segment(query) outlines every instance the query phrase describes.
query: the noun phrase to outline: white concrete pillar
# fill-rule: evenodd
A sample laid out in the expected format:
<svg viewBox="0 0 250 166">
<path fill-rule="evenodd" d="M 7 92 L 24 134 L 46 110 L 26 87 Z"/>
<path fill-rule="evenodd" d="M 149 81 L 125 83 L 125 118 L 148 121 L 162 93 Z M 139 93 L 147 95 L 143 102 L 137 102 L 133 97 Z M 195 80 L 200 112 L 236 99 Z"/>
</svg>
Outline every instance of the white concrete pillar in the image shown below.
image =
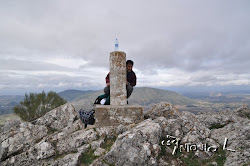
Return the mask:
<svg viewBox="0 0 250 166">
<path fill-rule="evenodd" d="M 126 53 L 124 52 L 119 51 L 115 51 L 110 53 L 110 57 L 109 61 L 110 65 L 110 105 L 127 105 L 127 99 L 126 80 L 127 82 L 126 73 Z"/>
</svg>

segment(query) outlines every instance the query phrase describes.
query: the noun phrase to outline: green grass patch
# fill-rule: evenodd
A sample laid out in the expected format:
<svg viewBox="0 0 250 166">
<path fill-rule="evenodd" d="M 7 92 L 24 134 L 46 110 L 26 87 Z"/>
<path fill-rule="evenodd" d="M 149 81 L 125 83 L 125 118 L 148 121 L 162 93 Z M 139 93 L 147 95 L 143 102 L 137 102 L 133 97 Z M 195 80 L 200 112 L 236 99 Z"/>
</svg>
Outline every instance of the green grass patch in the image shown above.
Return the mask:
<svg viewBox="0 0 250 166">
<path fill-rule="evenodd" d="M 250 118 L 250 113 L 246 113 L 244 114 L 249 120 Z"/>
<path fill-rule="evenodd" d="M 212 129 L 217 129 L 222 128 L 228 124 L 213 123 L 214 124 L 210 124 L 212 125 L 208 128 L 211 130 Z"/>
<path fill-rule="evenodd" d="M 35 140 L 35 144 L 36 144 L 43 140 L 43 138 L 42 138 Z"/>
<path fill-rule="evenodd" d="M 60 158 L 62 158 L 69 154 L 74 154 L 79 152 L 76 150 L 66 153 L 60 154 L 57 150 L 55 156 L 54 155 L 54 160 L 56 160 Z"/>
<path fill-rule="evenodd" d="M 226 160 L 226 151 L 224 150 L 220 147 L 219 149 L 218 147 L 218 149 L 211 158 L 206 160 L 202 160 L 202 164 L 204 165 L 208 163 L 211 163 L 215 161 L 218 165 L 219 166 L 223 166 Z"/>
<path fill-rule="evenodd" d="M 201 166 L 202 165 L 200 161 L 197 159 L 196 160 L 196 155 L 195 157 L 194 152 L 190 152 L 187 156 L 189 157 L 185 158 L 186 157 L 179 158 L 188 166 Z"/>
<path fill-rule="evenodd" d="M 48 131 L 47 134 L 49 135 L 54 133 L 60 130 L 54 128 L 48 127 L 47 126 Z"/>
<path fill-rule="evenodd" d="M 166 143 L 168 139 L 164 137 L 163 136 L 160 140 L 160 143 L 159 144 L 161 149 L 158 157 L 165 156 L 167 154 L 166 149 L 166 145 L 161 144 L 163 143 L 161 142 L 164 141 L 164 144 L 166 144 Z"/>
<path fill-rule="evenodd" d="M 215 157 L 215 161 L 217 162 L 218 166 L 223 166 L 226 160 L 226 151 L 221 148 L 219 148 L 217 152 L 214 157 Z"/>
<path fill-rule="evenodd" d="M 89 165 L 90 164 L 96 159 L 98 158 L 98 156 L 94 156 L 94 151 L 96 151 L 89 148 L 89 151 L 85 153 L 83 153 L 81 160 L 81 164 Z"/>
<path fill-rule="evenodd" d="M 159 154 L 159 157 L 163 156 L 167 154 L 167 152 L 166 152 L 166 146 L 165 145 L 163 145 L 160 143 L 161 150 Z M 161 142 L 161 141 L 160 141 Z"/>
<path fill-rule="evenodd" d="M 59 152 L 57 150 L 56 153 L 54 157 L 54 160 L 58 160 L 57 159 L 65 157 L 67 154 L 59 154 Z"/>
<path fill-rule="evenodd" d="M 116 138 L 118 137 L 114 136 L 111 138 L 107 138 L 107 135 L 104 139 L 104 144 L 100 147 L 102 148 L 106 150 L 106 151 L 110 151 L 110 150 L 112 146 L 116 140 Z"/>
<path fill-rule="evenodd" d="M 88 152 L 84 153 L 83 154 L 81 160 L 81 164 L 88 165 L 92 163 L 95 159 L 99 158 L 99 156 L 94 156 L 94 154 L 95 148 L 93 151 L 90 146 Z M 111 137 L 113 138 L 108 138 L 107 135 L 104 139 L 104 144 L 100 147 L 106 150 L 107 151 L 109 151 L 116 140 L 116 136 Z M 108 161 L 102 161 L 108 165 L 113 166 L 113 165 L 107 162 Z"/>
<path fill-rule="evenodd" d="M 97 132 L 97 139 L 98 141 L 101 137 Z"/>
<path fill-rule="evenodd" d="M 226 124 L 215 123 L 211 124 L 212 125 L 208 128 L 211 130 L 212 129 L 217 129 L 225 127 L 226 125 L 234 121 L 230 120 L 228 120 L 224 123 Z"/>
</svg>

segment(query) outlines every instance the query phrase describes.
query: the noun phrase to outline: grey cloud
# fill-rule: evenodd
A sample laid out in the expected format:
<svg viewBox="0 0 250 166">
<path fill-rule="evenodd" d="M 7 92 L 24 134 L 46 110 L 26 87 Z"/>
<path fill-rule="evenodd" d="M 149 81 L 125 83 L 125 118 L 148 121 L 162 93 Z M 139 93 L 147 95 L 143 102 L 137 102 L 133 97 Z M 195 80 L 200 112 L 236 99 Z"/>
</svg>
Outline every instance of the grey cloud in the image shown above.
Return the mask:
<svg viewBox="0 0 250 166">
<path fill-rule="evenodd" d="M 9 62 L 5 60 L 0 61 L 0 70 L 18 70 L 45 71 L 43 70 L 77 72 L 68 68 L 56 65 L 49 64 L 41 60 L 51 57 L 68 57 L 74 59 L 82 59 L 90 62 L 85 65 L 80 66 L 79 70 L 86 70 L 90 68 L 89 75 L 95 75 L 96 78 L 101 77 L 95 72 L 96 68 L 101 68 L 105 70 L 109 69 L 109 53 L 114 50 L 114 39 L 118 38 L 121 50 L 127 52 L 127 59 L 132 59 L 135 63 L 135 67 L 141 74 L 157 76 L 158 71 L 170 69 L 182 70 L 188 76 L 194 78 L 192 82 L 203 80 L 203 83 L 210 82 L 216 84 L 217 81 L 222 81 L 210 76 L 206 73 L 221 75 L 247 74 L 250 69 L 249 62 L 250 40 L 250 12 L 249 10 L 250 2 L 246 0 L 238 1 L 225 0 L 219 1 L 202 1 L 194 0 L 186 2 L 180 1 L 172 1 L 158 0 L 157 2 L 133 1 L 132 0 L 124 1 L 111 0 L 105 1 L 84 1 L 78 0 L 70 1 L 58 0 L 52 1 L 46 0 L 37 2 L 30 0 L 26 0 L 22 2 L 16 1 L 7 1 L 1 4 L 0 9 L 0 59 L 8 57 L 13 60 Z M 58 76 L 58 82 L 68 81 Z M 202 74 L 208 75 L 207 78 L 202 77 Z"/>
<path fill-rule="evenodd" d="M 25 60 L 27 61 L 22 60 L 10 59 L 0 59 L 0 70 L 12 70 L 29 71 L 72 71 L 72 69 L 64 67 L 58 65 L 52 64 L 37 61 L 33 61 Z"/>
<path fill-rule="evenodd" d="M 203 74 L 205 75 L 200 75 L 191 77 L 190 79 L 195 82 L 205 82 L 213 80 L 215 81 L 218 80 L 218 77 L 217 77 L 213 75 L 207 75 Z"/>
<path fill-rule="evenodd" d="M 24 94 L 24 92 L 41 92 L 42 90 L 51 91 L 49 90 L 56 91 L 61 91 L 67 89 L 86 89 L 84 90 L 93 89 L 102 89 L 105 85 L 104 78 L 95 78 L 87 76 L 72 76 L 61 74 L 57 74 L 41 75 L 37 76 L 31 75 L 22 75 L 14 73 L 11 73 L 11 77 L 8 76 L 9 73 L 6 74 L 1 77 L 0 78 L 2 89 L 0 85 L 0 95 L 7 94 L 12 94 L 13 92 L 14 91 L 22 89 L 22 91 L 18 93 L 20 94 Z M 22 79 L 18 79 L 21 75 Z"/>
</svg>

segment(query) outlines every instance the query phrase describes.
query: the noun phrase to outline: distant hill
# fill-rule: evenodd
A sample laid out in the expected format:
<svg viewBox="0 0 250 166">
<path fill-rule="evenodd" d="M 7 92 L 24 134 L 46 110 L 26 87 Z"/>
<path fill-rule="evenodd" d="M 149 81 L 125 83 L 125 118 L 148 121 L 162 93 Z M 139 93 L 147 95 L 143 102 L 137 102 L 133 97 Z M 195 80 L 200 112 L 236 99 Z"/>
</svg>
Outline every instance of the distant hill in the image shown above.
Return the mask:
<svg viewBox="0 0 250 166">
<path fill-rule="evenodd" d="M 13 112 L 12 109 L 15 105 L 19 104 L 21 100 L 22 101 L 24 97 L 25 96 L 13 95 L 2 95 L 4 96 L 0 96 L 0 115 L 12 113 Z"/>
<path fill-rule="evenodd" d="M 138 104 L 144 106 L 144 108 L 149 108 L 151 104 L 155 104 L 160 102 L 163 101 L 169 102 L 175 105 L 191 105 L 195 103 L 195 100 L 185 97 L 175 92 L 171 91 L 153 88 L 143 87 L 135 87 L 134 91 L 129 99 L 129 104 Z M 92 90 L 85 91 L 77 90 L 66 90 L 57 94 L 59 94 L 59 95 L 68 101 L 68 102 L 73 104 L 76 109 L 77 110 L 81 108 L 85 109 L 89 109 L 93 108 L 93 104 L 95 99 L 100 95 L 104 94 L 103 90 L 94 91 Z M 0 96 L 0 115 L 12 113 L 12 108 L 23 100 L 24 96 Z"/>
<path fill-rule="evenodd" d="M 133 103 L 143 105 L 148 105 L 154 103 L 158 103 L 162 101 L 168 102 L 175 105 L 190 105 L 195 103 L 195 101 L 187 97 L 185 97 L 175 92 L 171 91 L 153 88 L 143 87 L 137 87 L 139 88 L 135 88 L 134 91 L 129 99 L 130 102 Z"/>
<path fill-rule="evenodd" d="M 88 110 L 94 107 L 93 106 L 93 105 L 96 98 L 100 95 L 104 94 L 103 90 L 99 90 L 97 91 L 93 91 L 89 93 L 86 93 L 82 95 L 77 97 L 77 98 L 70 102 L 71 103 L 72 103 L 76 110 L 79 110 L 81 108 Z"/>
<path fill-rule="evenodd" d="M 190 105 L 195 104 L 195 100 L 185 97 L 175 92 L 160 89 L 144 87 L 135 87 L 134 91 L 129 99 L 129 104 L 137 104 L 141 105 L 145 107 L 149 107 L 151 104 L 155 104 L 161 102 L 161 101 L 168 102 L 175 105 Z M 84 95 L 79 96 L 71 102 L 77 110 L 81 108 L 85 109 L 89 109 L 93 108 L 93 104 L 95 99 L 100 95 L 104 94 L 103 90 L 98 90 L 100 91 L 93 91 L 88 93 L 82 94 Z"/>
<path fill-rule="evenodd" d="M 93 92 L 92 90 L 85 91 L 77 90 L 66 90 L 57 94 L 68 101 L 68 102 L 73 100 L 80 96 L 81 96 L 88 93 Z"/>
</svg>

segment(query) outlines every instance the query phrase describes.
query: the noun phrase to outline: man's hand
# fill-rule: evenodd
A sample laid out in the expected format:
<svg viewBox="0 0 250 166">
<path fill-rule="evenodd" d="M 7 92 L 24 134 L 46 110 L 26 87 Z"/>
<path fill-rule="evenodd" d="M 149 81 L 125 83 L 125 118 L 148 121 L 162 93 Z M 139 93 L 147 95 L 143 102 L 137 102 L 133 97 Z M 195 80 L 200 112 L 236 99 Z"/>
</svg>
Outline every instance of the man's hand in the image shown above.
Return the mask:
<svg viewBox="0 0 250 166">
<path fill-rule="evenodd" d="M 111 86 L 110 85 L 110 83 L 106 83 L 107 87 Z"/>
<path fill-rule="evenodd" d="M 126 81 L 126 85 L 130 84 L 128 83 L 130 82 Z"/>
</svg>

